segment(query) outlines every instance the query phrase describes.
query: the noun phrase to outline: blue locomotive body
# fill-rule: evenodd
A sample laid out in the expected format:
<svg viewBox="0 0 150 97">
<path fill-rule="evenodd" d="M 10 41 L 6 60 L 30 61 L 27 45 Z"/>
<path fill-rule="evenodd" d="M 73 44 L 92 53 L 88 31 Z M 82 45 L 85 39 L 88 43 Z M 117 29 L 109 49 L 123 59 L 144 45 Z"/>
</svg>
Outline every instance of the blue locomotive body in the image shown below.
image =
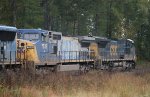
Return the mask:
<svg viewBox="0 0 150 97">
<path fill-rule="evenodd" d="M 86 44 L 87 49 L 89 46 L 89 49 L 94 51 L 95 53 L 95 60 L 96 66 L 95 66 L 96 68 L 107 69 L 111 69 L 115 67 L 123 67 L 125 69 L 130 69 L 135 68 L 135 64 L 136 58 L 134 42 L 132 40 L 128 39 L 113 40 L 105 38 L 106 37 L 96 37 L 98 36 L 89 37 L 87 36 L 86 38 L 82 38 L 82 40 L 80 37 L 81 44 Z M 96 48 L 94 49 L 90 49 L 90 44 L 91 44 L 94 43 L 98 45 L 94 47 Z"/>
<path fill-rule="evenodd" d="M 99 50 L 100 50 L 101 61 L 101 65 L 103 69 L 105 68 L 107 69 L 111 67 L 111 68 L 116 67 L 122 67 L 126 69 L 136 68 L 135 67 L 135 65 L 136 57 L 134 44 L 132 40 L 128 39 L 124 40 L 126 39 L 122 39 L 120 40 L 108 40 L 109 42 L 108 41 L 102 49 L 100 46 Z"/>
<path fill-rule="evenodd" d="M 33 44 L 36 51 L 33 53 L 35 53 L 34 56 L 37 56 L 37 60 L 35 62 L 34 58 L 33 60 L 37 66 L 40 65 L 54 65 L 58 60 L 57 51 L 56 53 L 57 48 L 56 45 L 57 45 L 56 41 L 60 41 L 56 39 L 58 38 L 56 37 L 55 36 L 56 40 L 55 41 L 53 40 L 52 42 L 51 36 L 51 32 L 45 30 L 35 29 L 18 29 L 17 32 L 19 35 L 19 37 L 17 38 L 29 41 Z M 61 34 L 57 34 L 60 35 L 60 39 L 61 38 Z"/>
<path fill-rule="evenodd" d="M 0 26 L 0 68 L 10 68 L 15 67 L 20 65 L 22 65 L 18 63 L 16 59 L 16 54 L 17 50 L 16 45 L 16 32 L 17 28 L 16 27 L 6 26 Z"/>
<path fill-rule="evenodd" d="M 80 43 L 79 42 L 77 37 L 70 37 L 62 36 L 62 33 L 58 32 L 50 31 L 35 29 L 18 29 L 17 31 L 18 35 L 18 39 L 21 39 L 32 42 L 32 43 L 34 46 L 34 52 L 32 52 L 34 56 L 38 56 L 33 58 L 33 61 L 37 68 L 38 67 L 55 67 L 56 65 L 65 66 L 67 65 L 66 69 L 67 68 L 69 68 L 68 66 L 71 65 L 70 69 L 71 68 L 79 68 L 79 64 L 83 64 L 93 62 L 94 64 L 94 60 L 90 57 L 91 52 L 89 52 L 88 48 L 82 48 Z M 25 55 L 29 55 L 27 50 Z M 74 67 L 71 66 L 75 65 L 74 66 Z M 23 43 L 26 44 L 28 43 Z M 27 61 L 27 58 L 26 59 Z"/>
</svg>

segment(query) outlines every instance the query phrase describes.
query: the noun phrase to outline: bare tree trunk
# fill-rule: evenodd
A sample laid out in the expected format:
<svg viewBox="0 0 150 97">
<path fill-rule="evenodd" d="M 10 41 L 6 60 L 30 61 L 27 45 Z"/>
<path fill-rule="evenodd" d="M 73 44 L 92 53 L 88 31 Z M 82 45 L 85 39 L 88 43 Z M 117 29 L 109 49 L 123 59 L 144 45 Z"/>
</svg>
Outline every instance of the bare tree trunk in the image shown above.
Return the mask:
<svg viewBox="0 0 150 97">
<path fill-rule="evenodd" d="M 74 20 L 73 25 L 73 35 L 75 35 L 75 37 L 78 33 L 77 34 L 78 30 L 78 22 L 75 18 Z"/>
<path fill-rule="evenodd" d="M 95 18 L 95 30 L 93 34 L 93 35 L 97 35 L 98 31 L 98 25 L 99 15 L 100 14 L 96 13 Z"/>
<path fill-rule="evenodd" d="M 16 26 L 16 15 L 17 17 L 16 12 L 17 8 L 16 7 L 16 0 L 12 0 L 12 13 L 13 17 L 12 20 L 13 26 Z"/>
<path fill-rule="evenodd" d="M 43 0 L 43 4 L 44 14 L 44 29 L 51 30 L 51 24 L 50 26 L 51 22 L 50 24 L 51 20 L 50 15 L 49 16 L 50 12 L 48 6 L 49 8 L 49 5 L 48 0 Z"/>
<path fill-rule="evenodd" d="M 112 22 L 111 24 L 112 16 L 111 10 L 112 6 L 112 0 L 110 0 L 109 3 L 109 5 L 107 9 L 107 17 L 108 15 L 107 20 L 107 34 L 108 38 L 111 38 L 112 36 Z"/>
<path fill-rule="evenodd" d="M 80 35 L 80 28 L 79 19 L 79 15 L 77 15 L 77 35 Z"/>
<path fill-rule="evenodd" d="M 74 18 L 73 25 L 73 35 L 75 35 L 76 27 L 76 20 Z"/>
</svg>

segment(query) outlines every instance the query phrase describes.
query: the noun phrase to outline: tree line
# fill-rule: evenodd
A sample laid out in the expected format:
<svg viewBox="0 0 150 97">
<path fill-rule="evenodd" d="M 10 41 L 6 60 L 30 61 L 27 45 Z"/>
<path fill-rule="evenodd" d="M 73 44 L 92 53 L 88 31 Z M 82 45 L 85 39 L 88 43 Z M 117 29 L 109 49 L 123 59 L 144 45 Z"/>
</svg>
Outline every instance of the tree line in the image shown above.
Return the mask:
<svg viewBox="0 0 150 97">
<path fill-rule="evenodd" d="M 16 26 L 18 28 L 40 28 L 44 29 L 57 31 L 61 32 L 65 35 L 88 35 L 88 33 L 92 33 L 94 35 L 102 36 L 110 38 L 129 38 L 134 40 L 136 45 L 138 58 L 150 60 L 150 24 L 150 1 L 148 0 L 0 0 L 0 24 Z"/>
</svg>

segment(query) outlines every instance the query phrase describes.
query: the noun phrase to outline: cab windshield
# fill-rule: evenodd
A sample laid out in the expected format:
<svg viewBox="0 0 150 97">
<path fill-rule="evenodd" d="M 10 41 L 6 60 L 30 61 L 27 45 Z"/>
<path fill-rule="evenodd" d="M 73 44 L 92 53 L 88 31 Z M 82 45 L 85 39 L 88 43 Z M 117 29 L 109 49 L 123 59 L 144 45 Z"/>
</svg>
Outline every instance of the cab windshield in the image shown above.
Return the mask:
<svg viewBox="0 0 150 97">
<path fill-rule="evenodd" d="M 39 40 L 40 37 L 39 34 L 35 33 L 37 34 L 33 33 L 35 34 L 31 33 L 33 34 L 29 33 L 31 34 L 27 33 L 29 34 L 24 34 L 24 39 L 26 40 L 35 41 Z"/>
<path fill-rule="evenodd" d="M 16 33 L 17 32 L 7 31 L 0 31 L 0 40 L 3 41 L 13 41 L 15 39 Z"/>
</svg>

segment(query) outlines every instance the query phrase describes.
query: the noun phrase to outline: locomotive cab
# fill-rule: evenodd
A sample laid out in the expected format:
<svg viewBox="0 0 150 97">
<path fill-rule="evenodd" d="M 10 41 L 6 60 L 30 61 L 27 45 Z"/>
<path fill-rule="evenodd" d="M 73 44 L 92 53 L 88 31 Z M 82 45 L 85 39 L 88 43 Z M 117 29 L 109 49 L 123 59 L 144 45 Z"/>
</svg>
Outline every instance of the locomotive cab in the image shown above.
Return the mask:
<svg viewBox="0 0 150 97">
<path fill-rule="evenodd" d="M 6 26 L 0 26 L 0 64 L 1 68 L 9 68 L 14 67 L 14 68 L 19 65 L 16 61 L 16 32 L 17 28 L 16 27 Z"/>
<path fill-rule="evenodd" d="M 121 68 L 120 67 L 124 70 L 132 70 L 130 69 L 135 68 L 135 60 L 136 56 L 135 55 L 135 51 L 134 42 L 132 40 L 128 39 L 121 39 L 119 40 L 110 40 L 107 44 L 103 49 L 101 47 L 101 61 L 102 59 L 101 65 L 101 69 L 107 69 L 111 70 L 116 67 L 117 69 L 117 67 Z"/>
<path fill-rule="evenodd" d="M 57 51 L 58 46 L 56 45 L 58 45 L 58 41 L 60 41 L 62 36 L 62 34 L 58 32 L 44 30 L 38 29 L 18 29 L 17 33 L 21 35 L 20 39 L 24 39 L 21 41 L 24 41 L 24 44 L 28 44 L 26 45 L 25 49 L 26 49 L 25 53 L 26 51 L 26 59 L 34 62 L 35 66 L 38 67 L 43 67 L 48 66 L 50 67 L 57 63 L 58 59 L 59 56 L 57 55 L 58 49 Z M 34 48 L 32 50 L 30 49 L 32 48 L 28 49 L 26 47 L 30 47 Z M 32 55 L 31 54 L 32 51 Z M 27 56 L 28 54 L 28 58 Z"/>
<path fill-rule="evenodd" d="M 58 51 L 58 42 L 62 40 L 62 33 L 61 32 L 49 31 L 48 37 L 49 39 L 48 40 L 49 44 L 51 44 L 52 51 L 51 54 L 55 54 L 55 55 L 59 56 Z"/>
<path fill-rule="evenodd" d="M 120 55 L 120 59 L 131 60 L 135 60 L 136 56 L 135 54 L 135 50 L 134 41 L 130 39 L 125 39 L 127 40 L 121 39 L 123 40 L 118 40 L 118 51 L 121 52 Z"/>
</svg>

